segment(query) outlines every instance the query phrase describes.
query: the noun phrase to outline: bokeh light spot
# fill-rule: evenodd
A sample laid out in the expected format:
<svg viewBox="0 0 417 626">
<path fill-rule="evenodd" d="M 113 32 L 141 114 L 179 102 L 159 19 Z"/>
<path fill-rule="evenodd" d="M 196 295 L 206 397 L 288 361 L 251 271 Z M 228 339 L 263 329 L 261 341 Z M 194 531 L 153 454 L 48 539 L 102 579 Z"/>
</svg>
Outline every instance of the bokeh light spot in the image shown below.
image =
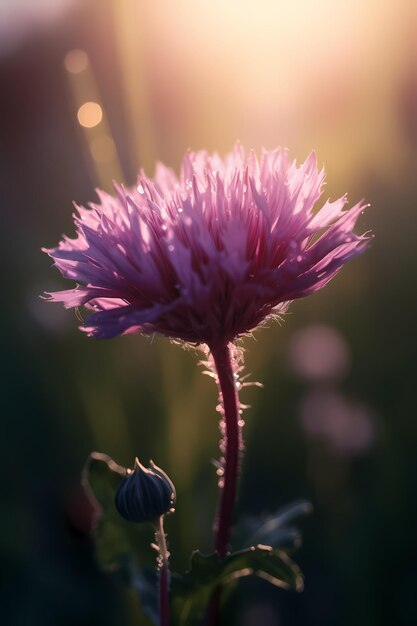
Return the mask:
<svg viewBox="0 0 417 626">
<path fill-rule="evenodd" d="M 374 421 L 370 412 L 365 406 L 346 400 L 343 395 L 331 389 L 318 389 L 308 393 L 301 403 L 299 413 L 301 422 L 306 433 L 313 439 L 323 439 L 337 454 L 345 456 L 352 456 L 366 453 L 375 441 L 375 430 Z"/>
<path fill-rule="evenodd" d="M 101 122 L 102 118 L 102 110 L 100 105 L 96 102 L 91 101 L 83 104 L 80 107 L 77 114 L 78 120 L 81 125 L 87 128 L 91 128 L 97 126 Z"/>
<path fill-rule="evenodd" d="M 78 74 L 82 72 L 87 68 L 88 64 L 88 57 L 85 51 L 80 49 L 73 49 L 67 53 L 64 59 L 64 64 L 67 71 L 73 74 Z"/>
<path fill-rule="evenodd" d="M 351 359 L 350 348 L 345 338 L 336 328 L 323 324 L 311 324 L 297 331 L 291 339 L 289 350 L 289 357 L 291 366 L 296 373 L 306 379 L 313 382 L 324 380 L 336 380 L 342 378 L 348 371 Z"/>
</svg>

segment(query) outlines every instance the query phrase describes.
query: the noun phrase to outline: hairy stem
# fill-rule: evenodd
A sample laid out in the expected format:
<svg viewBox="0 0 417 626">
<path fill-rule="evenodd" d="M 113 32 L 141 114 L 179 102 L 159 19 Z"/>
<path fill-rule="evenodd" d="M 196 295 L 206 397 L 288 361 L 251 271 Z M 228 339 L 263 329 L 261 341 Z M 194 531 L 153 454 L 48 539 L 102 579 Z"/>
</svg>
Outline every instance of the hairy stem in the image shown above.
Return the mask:
<svg viewBox="0 0 417 626">
<path fill-rule="evenodd" d="M 167 547 L 166 538 L 163 525 L 163 515 L 158 520 L 155 526 L 155 535 L 160 555 L 158 559 L 159 569 L 159 622 L 160 626 L 169 626 L 170 621 L 169 606 L 169 554 Z"/>
<path fill-rule="evenodd" d="M 211 348 L 218 380 L 224 423 L 224 437 L 221 445 L 224 452 L 224 462 L 222 482 L 223 486 L 221 492 L 218 512 L 215 527 L 215 548 L 221 558 L 224 558 L 227 553 L 237 492 L 242 444 L 241 430 L 239 424 L 239 404 L 236 379 L 231 348 L 228 344 L 221 344 Z"/>
<path fill-rule="evenodd" d="M 237 492 L 240 464 L 240 458 L 243 445 L 239 420 L 239 403 L 233 356 L 230 346 L 226 344 L 210 347 L 216 371 L 224 424 L 222 428 L 223 437 L 221 448 L 224 458 L 223 472 L 219 506 L 215 526 L 215 548 L 221 558 L 224 558 L 227 554 Z M 221 587 L 217 587 L 213 592 L 207 609 L 205 625 L 210 626 L 217 626 L 219 622 L 220 605 L 222 592 Z"/>
</svg>

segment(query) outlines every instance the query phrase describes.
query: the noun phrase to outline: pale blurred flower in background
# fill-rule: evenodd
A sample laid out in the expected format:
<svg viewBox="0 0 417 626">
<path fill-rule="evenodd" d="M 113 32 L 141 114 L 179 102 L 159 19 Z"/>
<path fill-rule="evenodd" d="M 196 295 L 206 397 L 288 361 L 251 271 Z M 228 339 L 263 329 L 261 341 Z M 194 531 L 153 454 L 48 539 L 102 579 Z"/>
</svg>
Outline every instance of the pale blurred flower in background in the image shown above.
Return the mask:
<svg viewBox="0 0 417 626">
<path fill-rule="evenodd" d="M 328 380 L 335 380 L 343 378 L 348 371 L 351 360 L 350 348 L 344 336 L 337 329 L 325 324 L 313 324 L 303 327 L 291 336 L 289 350 L 289 359 L 291 366 L 296 373 L 307 380 L 313 382 Z"/>
<path fill-rule="evenodd" d="M 375 428 L 373 418 L 366 407 L 358 403 L 349 401 L 340 393 L 332 389 L 314 389 L 305 396 L 300 405 L 299 413 L 302 424 L 306 432 L 312 439 L 324 441 L 335 453 L 345 456 L 352 456 L 364 454 L 369 450 L 375 440 Z"/>
</svg>

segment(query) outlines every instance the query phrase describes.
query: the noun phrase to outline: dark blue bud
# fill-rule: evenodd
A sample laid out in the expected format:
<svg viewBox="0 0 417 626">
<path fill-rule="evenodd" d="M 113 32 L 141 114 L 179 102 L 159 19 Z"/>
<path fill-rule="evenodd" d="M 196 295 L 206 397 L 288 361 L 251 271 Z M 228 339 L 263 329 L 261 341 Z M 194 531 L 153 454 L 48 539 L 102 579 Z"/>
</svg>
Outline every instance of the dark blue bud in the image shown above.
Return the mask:
<svg viewBox="0 0 417 626">
<path fill-rule="evenodd" d="M 127 475 L 122 479 L 115 496 L 115 505 L 120 515 L 129 521 L 138 523 L 145 522 L 154 522 L 161 516 L 172 510 L 175 499 L 175 487 L 167 475 L 151 461 L 151 468 L 145 468 L 136 457 L 134 470 L 127 470 Z"/>
</svg>

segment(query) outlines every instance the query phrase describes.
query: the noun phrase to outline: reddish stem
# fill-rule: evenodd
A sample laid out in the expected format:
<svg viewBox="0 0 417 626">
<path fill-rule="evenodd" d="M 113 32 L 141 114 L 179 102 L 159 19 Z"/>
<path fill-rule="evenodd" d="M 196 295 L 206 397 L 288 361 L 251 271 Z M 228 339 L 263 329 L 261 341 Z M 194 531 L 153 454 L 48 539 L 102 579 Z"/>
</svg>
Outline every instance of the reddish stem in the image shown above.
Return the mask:
<svg viewBox="0 0 417 626">
<path fill-rule="evenodd" d="M 215 548 L 221 558 L 225 557 L 227 553 L 237 492 L 240 464 L 240 456 L 243 445 L 239 423 L 239 402 L 237 390 L 237 382 L 233 365 L 233 357 L 229 344 L 221 344 L 214 347 L 210 346 L 217 374 L 221 402 L 224 421 L 224 435 L 222 446 L 224 450 L 223 485 L 221 492 L 218 512 L 215 525 Z M 221 587 L 217 587 L 212 594 L 207 611 L 205 622 L 207 626 L 217 626 L 219 622 L 219 616 L 222 591 Z"/>
<path fill-rule="evenodd" d="M 220 622 L 219 621 L 220 604 L 222 592 L 221 586 L 217 586 L 214 590 L 211 596 L 208 606 L 206 614 L 205 623 L 204 621 L 205 626 L 218 626 Z"/>
<path fill-rule="evenodd" d="M 233 365 L 233 357 L 228 344 L 221 344 L 211 348 L 217 374 L 223 408 L 223 415 L 225 423 L 224 436 L 224 461 L 223 487 L 221 491 L 218 513 L 215 528 L 215 548 L 221 558 L 225 557 L 227 553 L 237 492 L 237 487 L 239 474 L 240 456 L 242 445 L 241 430 L 239 426 L 239 403 L 235 375 Z"/>
<path fill-rule="evenodd" d="M 160 616 L 160 626 L 169 626 L 170 618 L 169 610 L 169 606 L 168 573 L 168 564 L 163 564 L 160 570 L 159 575 L 159 594 Z"/>
<path fill-rule="evenodd" d="M 170 620 L 169 593 L 169 554 L 167 549 L 166 538 L 163 523 L 163 515 L 158 520 L 155 526 L 155 531 L 156 542 L 159 548 L 159 613 L 159 626 L 169 626 Z"/>
</svg>

